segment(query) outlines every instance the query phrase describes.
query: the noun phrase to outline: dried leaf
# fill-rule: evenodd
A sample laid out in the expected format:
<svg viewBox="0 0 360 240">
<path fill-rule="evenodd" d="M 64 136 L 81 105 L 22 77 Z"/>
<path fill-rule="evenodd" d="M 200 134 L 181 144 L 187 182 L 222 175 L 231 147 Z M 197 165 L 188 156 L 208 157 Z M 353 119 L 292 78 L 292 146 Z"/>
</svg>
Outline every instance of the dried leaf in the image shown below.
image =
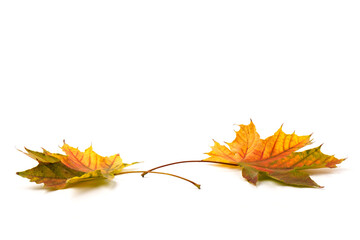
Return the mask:
<svg viewBox="0 0 360 240">
<path fill-rule="evenodd" d="M 43 153 L 30 150 L 26 148 L 24 153 L 30 157 L 38 161 L 39 163 L 36 167 L 22 172 L 18 172 L 17 174 L 23 177 L 30 179 L 30 181 L 38 183 L 44 183 L 45 186 L 56 189 L 64 188 L 71 184 L 79 182 L 97 179 L 112 179 L 115 175 L 120 173 L 123 168 L 132 165 L 123 163 L 122 160 L 118 154 L 108 157 L 103 157 L 95 153 L 90 146 L 84 153 L 64 143 L 62 149 L 66 154 L 66 155 L 51 153 L 43 149 Z"/>
<path fill-rule="evenodd" d="M 326 167 L 333 168 L 346 159 L 338 159 L 333 156 L 323 154 L 320 150 L 321 146 L 302 152 L 295 152 L 305 146 L 311 144 L 311 135 L 299 136 L 294 133 L 290 134 L 285 134 L 281 128 L 273 135 L 264 140 L 260 138 L 252 121 L 248 125 L 240 125 L 240 130 L 236 132 L 236 137 L 233 142 L 227 143 L 228 147 L 215 141 L 212 151 L 208 153 L 210 157 L 204 160 L 209 161 L 229 163 L 235 163 L 243 168 L 242 173 L 243 177 L 253 184 L 257 184 L 259 174 L 263 174 L 286 184 L 299 186 L 312 187 L 320 187 L 309 176 L 309 174 L 301 170 L 307 169 L 322 168 Z"/>
</svg>

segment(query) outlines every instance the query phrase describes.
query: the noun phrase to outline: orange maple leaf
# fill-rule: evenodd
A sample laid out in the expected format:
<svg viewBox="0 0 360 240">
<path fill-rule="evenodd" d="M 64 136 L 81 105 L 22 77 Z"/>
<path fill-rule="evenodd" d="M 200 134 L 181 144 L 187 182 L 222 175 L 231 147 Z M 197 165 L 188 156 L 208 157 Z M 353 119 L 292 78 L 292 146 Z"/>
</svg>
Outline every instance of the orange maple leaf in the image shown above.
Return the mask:
<svg viewBox="0 0 360 240">
<path fill-rule="evenodd" d="M 311 135 L 299 136 L 294 133 L 288 135 L 282 131 L 282 127 L 273 135 L 265 139 L 261 139 L 252 121 L 247 125 L 240 125 L 240 129 L 236 133 L 236 138 L 230 143 L 226 143 L 226 145 L 222 145 L 215 141 L 211 151 L 207 153 L 210 157 L 203 160 L 194 160 L 175 162 L 156 167 L 144 172 L 142 176 L 157 169 L 175 164 L 195 162 L 204 162 L 222 164 L 242 167 L 242 176 L 255 186 L 261 176 L 266 176 L 284 183 L 290 185 L 309 187 L 321 187 L 309 177 L 309 173 L 302 170 L 327 167 L 332 168 L 346 159 L 338 159 L 333 156 L 324 154 L 320 151 L 321 146 L 301 152 L 296 151 L 310 144 L 311 144 Z"/>
<path fill-rule="evenodd" d="M 264 174 L 270 177 L 286 184 L 310 187 L 321 187 L 309 177 L 309 174 L 301 170 L 307 169 L 322 168 L 326 167 L 333 168 L 346 159 L 338 159 L 333 156 L 323 154 L 320 150 L 321 146 L 302 152 L 295 152 L 305 146 L 311 144 L 311 135 L 299 136 L 294 133 L 290 134 L 286 134 L 282 131 L 282 127 L 272 136 L 265 139 L 261 139 L 252 121 L 247 125 L 240 125 L 240 130 L 236 132 L 236 138 L 230 143 L 226 143 L 228 146 L 222 145 L 215 141 L 212 151 L 207 153 L 210 157 L 203 161 L 233 163 L 242 167 L 242 174 L 251 184 L 256 184 L 260 174 Z"/>
<path fill-rule="evenodd" d="M 130 165 L 122 162 L 119 154 L 108 157 L 103 157 L 94 152 L 91 146 L 83 152 L 76 148 L 71 147 L 64 142 L 64 144 L 61 148 L 66 154 L 66 155 L 51 153 L 44 149 L 42 153 L 30 150 L 26 148 L 25 154 L 39 162 L 38 166 L 22 172 L 18 172 L 17 174 L 37 183 L 44 183 L 45 186 L 57 189 L 64 188 L 71 184 L 79 182 L 97 179 L 111 179 L 116 175 L 123 174 L 122 169 Z"/>
<path fill-rule="evenodd" d="M 119 153 L 109 157 L 101 156 L 94 152 L 91 146 L 82 153 L 78 148 L 74 148 L 65 143 L 61 148 L 67 155 L 49 152 L 43 148 L 43 152 L 37 152 L 25 148 L 26 152 L 22 152 L 28 156 L 36 160 L 39 164 L 35 167 L 31 169 L 16 173 L 21 176 L 30 179 L 31 182 L 42 183 L 47 187 L 58 189 L 65 188 L 72 184 L 85 181 L 100 179 L 111 179 L 116 175 L 132 173 L 142 173 L 145 171 L 122 171 L 124 168 L 137 162 L 129 164 L 123 163 Z M 200 189 L 200 185 L 192 181 L 173 174 L 160 172 L 152 172 L 154 173 L 172 176 L 185 180 L 193 184 Z"/>
</svg>

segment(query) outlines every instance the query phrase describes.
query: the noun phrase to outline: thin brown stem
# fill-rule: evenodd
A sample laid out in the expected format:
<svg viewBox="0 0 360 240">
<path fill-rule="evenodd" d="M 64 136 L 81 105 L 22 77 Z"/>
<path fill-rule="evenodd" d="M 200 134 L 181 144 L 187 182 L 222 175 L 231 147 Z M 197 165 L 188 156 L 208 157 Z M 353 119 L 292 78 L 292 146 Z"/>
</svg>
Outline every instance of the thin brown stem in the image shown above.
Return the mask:
<svg viewBox="0 0 360 240">
<path fill-rule="evenodd" d="M 200 188 L 200 184 L 198 184 L 190 180 L 177 175 L 172 174 L 168 173 L 160 172 L 150 172 L 156 174 L 161 174 L 170 176 L 178 178 L 186 181 L 191 183 L 197 187 L 199 190 Z M 121 172 L 114 174 L 117 175 L 132 173 L 144 173 L 147 171 L 123 171 L 125 172 Z"/>
<path fill-rule="evenodd" d="M 238 164 L 234 163 L 228 163 L 215 161 L 203 160 L 189 160 L 187 161 L 183 161 L 175 162 L 159 166 L 151 169 L 147 171 L 145 171 L 140 175 L 143 177 L 148 173 L 152 172 L 154 170 L 164 167 L 177 164 L 186 163 L 199 162 L 214 163 L 226 165 L 235 166 L 239 166 Z"/>
</svg>

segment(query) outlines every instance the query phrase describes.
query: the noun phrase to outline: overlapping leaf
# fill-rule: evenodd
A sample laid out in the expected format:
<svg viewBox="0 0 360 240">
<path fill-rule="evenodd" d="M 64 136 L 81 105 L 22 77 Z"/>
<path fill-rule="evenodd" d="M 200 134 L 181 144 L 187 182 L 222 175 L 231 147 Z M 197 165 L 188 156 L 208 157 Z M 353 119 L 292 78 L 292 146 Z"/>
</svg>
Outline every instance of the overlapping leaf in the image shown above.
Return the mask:
<svg viewBox="0 0 360 240">
<path fill-rule="evenodd" d="M 16 173 L 23 177 L 29 178 L 31 182 L 42 183 L 47 187 L 58 189 L 67 187 L 69 184 L 96 179 L 111 179 L 125 167 L 131 165 L 123 163 L 119 154 L 108 157 L 103 157 L 94 152 L 91 147 L 82 152 L 75 148 L 69 146 L 65 142 L 62 148 L 66 155 L 50 153 L 43 148 L 43 152 L 37 152 L 25 148 L 26 152 L 23 152 L 30 157 L 38 161 L 39 164 L 34 168 L 21 172 Z"/>
<path fill-rule="evenodd" d="M 272 136 L 265 139 L 261 139 L 252 121 L 248 125 L 240 125 L 240 130 L 236 132 L 236 138 L 230 143 L 226 143 L 228 146 L 222 145 L 215 141 L 212 151 L 208 153 L 210 157 L 204 160 L 228 163 L 235 163 L 242 167 L 242 174 L 251 184 L 256 184 L 261 174 L 265 175 L 289 185 L 293 185 L 311 187 L 320 187 L 310 178 L 308 173 L 301 170 L 307 169 L 322 168 L 326 167 L 333 168 L 345 159 L 338 159 L 333 156 L 326 155 L 321 152 L 320 147 L 315 148 L 301 152 L 295 152 L 305 146 L 311 144 L 311 135 L 299 136 L 294 133 L 290 134 L 285 134 L 281 128 Z"/>
<path fill-rule="evenodd" d="M 109 157 L 103 157 L 99 155 L 93 151 L 91 146 L 83 152 L 80 151 L 76 148 L 71 147 L 67 144 L 62 145 L 62 150 L 66 153 L 67 157 L 61 159 L 61 162 L 68 167 L 79 171 L 86 172 L 91 172 L 99 170 L 101 174 L 109 178 L 115 173 L 120 170 L 129 165 L 128 164 L 124 164 L 121 159 L 119 154 L 114 155 Z"/>
</svg>

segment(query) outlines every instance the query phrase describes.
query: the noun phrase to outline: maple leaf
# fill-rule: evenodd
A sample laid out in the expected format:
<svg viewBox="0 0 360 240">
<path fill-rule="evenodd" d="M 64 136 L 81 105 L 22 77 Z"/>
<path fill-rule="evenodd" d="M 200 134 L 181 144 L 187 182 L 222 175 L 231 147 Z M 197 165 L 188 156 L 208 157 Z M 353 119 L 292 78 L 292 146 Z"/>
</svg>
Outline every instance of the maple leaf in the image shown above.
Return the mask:
<svg viewBox="0 0 360 240">
<path fill-rule="evenodd" d="M 305 146 L 311 144 L 311 135 L 299 136 L 294 133 L 290 134 L 285 134 L 281 128 L 272 136 L 265 139 L 261 139 L 252 121 L 247 125 L 240 125 L 240 130 L 236 132 L 236 138 L 230 143 L 226 143 L 228 146 L 222 145 L 215 141 L 211 151 L 207 153 L 210 157 L 203 161 L 230 163 L 234 163 L 242 167 L 242 173 L 243 177 L 252 184 L 256 184 L 261 174 L 290 185 L 310 187 L 321 187 L 311 179 L 308 173 L 301 170 L 327 167 L 332 168 L 346 159 L 338 159 L 333 156 L 323 154 L 320 150 L 321 146 L 301 152 L 295 152 Z"/>
<path fill-rule="evenodd" d="M 94 152 L 91 146 L 83 152 L 76 148 L 70 146 L 64 142 L 64 144 L 61 148 L 65 153 L 66 155 L 55 153 L 51 153 L 44 149 L 43 152 L 37 152 L 25 148 L 26 152 L 23 153 L 39 162 L 38 165 L 31 169 L 16 173 L 21 176 L 30 179 L 30 182 L 43 183 L 45 187 L 56 189 L 65 188 L 72 184 L 85 181 L 100 179 L 112 179 L 116 175 L 131 173 L 142 173 L 145 171 L 121 171 L 126 167 L 139 162 L 135 162 L 130 164 L 123 163 L 119 153 L 109 157 L 101 156 Z M 154 173 L 167 175 L 179 178 L 190 182 L 200 189 L 200 185 L 185 178 L 173 174 L 158 172 L 152 172 Z"/>
<path fill-rule="evenodd" d="M 309 169 L 322 168 L 333 168 L 346 159 L 338 159 L 332 156 L 321 153 L 321 146 L 301 152 L 296 151 L 312 143 L 311 140 L 311 135 L 299 136 L 294 133 L 288 135 L 282 131 L 282 127 L 273 135 L 265 139 L 261 139 L 252 121 L 248 125 L 240 125 L 240 129 L 236 133 L 235 139 L 230 143 L 226 143 L 226 145 L 222 145 L 215 141 L 211 151 L 207 153 L 210 157 L 203 160 L 194 160 L 175 162 L 156 167 L 144 172 L 142 176 L 157 169 L 175 164 L 195 162 L 202 162 L 215 163 L 242 167 L 242 176 L 249 182 L 255 185 L 258 181 L 260 176 L 266 176 L 284 183 L 290 185 L 308 187 L 321 187 L 309 177 L 309 173 L 303 170 Z"/>
<path fill-rule="evenodd" d="M 29 178 L 32 181 L 38 183 L 44 183 L 44 186 L 58 189 L 67 187 L 69 184 L 96 179 L 112 179 L 115 175 L 120 173 L 123 168 L 136 163 L 128 164 L 123 163 L 119 154 L 108 157 L 103 157 L 94 152 L 91 146 L 83 152 L 82 152 L 76 148 L 71 147 L 64 142 L 64 145 L 60 148 L 67 154 L 65 155 L 51 153 L 43 149 L 43 153 L 30 150 L 26 148 L 24 153 L 30 157 L 38 161 L 39 163 L 36 167 L 22 172 L 18 172 L 17 174 L 23 177 Z"/>
</svg>

